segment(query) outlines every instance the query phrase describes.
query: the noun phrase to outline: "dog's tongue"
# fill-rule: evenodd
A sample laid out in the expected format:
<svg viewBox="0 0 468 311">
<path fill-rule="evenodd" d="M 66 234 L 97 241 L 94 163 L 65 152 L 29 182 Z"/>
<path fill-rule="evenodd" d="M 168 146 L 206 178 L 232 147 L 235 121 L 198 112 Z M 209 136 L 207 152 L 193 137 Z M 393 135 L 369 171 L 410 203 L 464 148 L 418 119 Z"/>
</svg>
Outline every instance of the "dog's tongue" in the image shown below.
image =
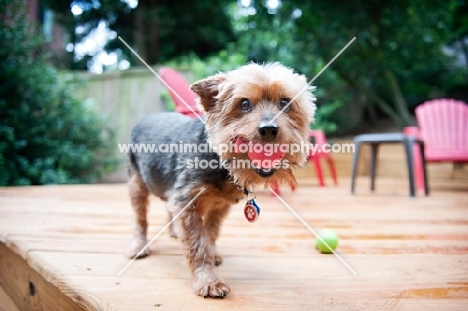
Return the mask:
<svg viewBox="0 0 468 311">
<path fill-rule="evenodd" d="M 241 145 L 248 145 L 248 141 L 240 137 L 238 137 L 236 141 L 237 152 L 240 153 L 242 149 L 242 151 L 246 150 L 249 158 L 255 165 L 261 167 L 259 168 L 266 169 L 271 168 L 275 166 L 280 163 L 286 153 L 276 150 L 268 150 L 270 149 L 265 150 L 263 143 L 261 149 L 258 145 L 255 149 L 254 145 L 250 146 L 243 146 L 241 149 Z"/>
</svg>

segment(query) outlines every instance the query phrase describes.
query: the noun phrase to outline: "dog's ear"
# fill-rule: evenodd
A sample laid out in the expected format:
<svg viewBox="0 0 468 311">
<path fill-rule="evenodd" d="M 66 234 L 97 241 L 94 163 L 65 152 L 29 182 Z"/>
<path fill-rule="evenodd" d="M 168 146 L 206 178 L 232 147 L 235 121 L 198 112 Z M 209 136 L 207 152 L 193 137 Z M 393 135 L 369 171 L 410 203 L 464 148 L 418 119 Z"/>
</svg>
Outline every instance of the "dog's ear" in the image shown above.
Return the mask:
<svg viewBox="0 0 468 311">
<path fill-rule="evenodd" d="M 206 112 L 207 112 L 213 107 L 216 102 L 216 97 L 219 93 L 219 86 L 226 78 L 225 74 L 221 73 L 196 82 L 190 86 L 190 89 L 196 93 L 200 98 L 200 103 L 203 107 Z"/>
</svg>

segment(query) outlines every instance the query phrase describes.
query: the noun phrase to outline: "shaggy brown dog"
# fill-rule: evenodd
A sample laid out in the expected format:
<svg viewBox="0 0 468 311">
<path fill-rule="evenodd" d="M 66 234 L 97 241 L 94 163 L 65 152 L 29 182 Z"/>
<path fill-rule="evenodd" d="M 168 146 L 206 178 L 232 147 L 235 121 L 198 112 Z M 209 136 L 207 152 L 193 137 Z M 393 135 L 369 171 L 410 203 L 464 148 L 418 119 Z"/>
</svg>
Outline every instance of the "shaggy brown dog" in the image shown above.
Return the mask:
<svg viewBox="0 0 468 311">
<path fill-rule="evenodd" d="M 260 152 L 240 152 L 238 148 L 224 148 L 220 146 L 240 146 L 240 144 L 286 146 L 297 145 L 308 141 L 308 132 L 315 110 L 314 97 L 311 93 L 312 87 L 308 87 L 306 78 L 275 62 L 267 65 L 249 64 L 233 71 L 218 74 L 193 84 L 191 88 L 199 97 L 199 104 L 204 108 L 206 124 L 199 120 L 173 113 L 163 113 L 151 115 L 142 120 L 132 131 L 131 140 L 133 144 L 153 143 L 158 148 L 165 144 L 194 145 L 210 143 L 214 151 L 206 152 L 194 149 L 175 152 L 131 152 L 129 169 L 131 177 L 129 184 L 131 203 L 136 215 L 134 225 L 134 238 L 126 255 L 143 257 L 149 254 L 147 250 L 140 252 L 146 244 L 147 222 L 146 217 L 149 193 L 152 193 L 168 203 L 168 210 L 172 223 L 171 234 L 181 238 L 187 250 L 187 256 L 193 277 L 193 289 L 198 296 L 223 297 L 231 291 L 229 285 L 218 276 L 214 268 L 222 262 L 221 256 L 217 253 L 215 244 L 218 237 L 221 222 L 228 213 L 230 206 L 242 199 L 257 186 L 267 186 L 274 181 L 285 182 L 295 182 L 291 170 L 305 163 L 308 154 L 306 150 L 291 152 L 275 152 L 279 165 L 262 165 L 261 160 L 270 160 Z M 260 161 L 253 165 L 235 165 L 240 161 L 250 164 L 255 161 L 258 156 Z M 177 219 L 172 218 L 183 210 Z M 202 166 L 203 161 L 211 165 Z"/>
</svg>

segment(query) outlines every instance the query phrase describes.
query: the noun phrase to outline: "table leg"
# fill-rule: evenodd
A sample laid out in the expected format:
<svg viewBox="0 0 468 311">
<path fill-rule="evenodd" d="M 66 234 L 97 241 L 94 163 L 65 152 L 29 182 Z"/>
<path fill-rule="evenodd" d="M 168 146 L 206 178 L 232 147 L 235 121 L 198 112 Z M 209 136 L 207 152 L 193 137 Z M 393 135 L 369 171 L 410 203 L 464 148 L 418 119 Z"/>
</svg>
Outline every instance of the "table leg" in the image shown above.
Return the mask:
<svg viewBox="0 0 468 311">
<path fill-rule="evenodd" d="M 375 190 L 375 186 L 376 166 L 378 153 L 379 145 L 378 143 L 373 143 L 369 146 L 371 146 L 371 166 L 370 170 L 371 180 L 371 191 L 373 191 Z"/>
<path fill-rule="evenodd" d="M 404 141 L 405 151 L 407 159 L 407 163 L 409 180 L 409 185 L 410 195 L 411 197 L 415 197 L 415 190 L 414 173 L 413 154 L 413 150 L 414 138 L 410 137 L 408 137 L 404 139 Z"/>
<path fill-rule="evenodd" d="M 353 156 L 352 170 L 351 183 L 351 194 L 354 194 L 355 184 L 355 180 L 358 168 L 359 159 L 361 144 L 361 142 L 358 142 L 354 141 L 355 145 L 355 152 Z"/>
<path fill-rule="evenodd" d="M 419 141 L 418 144 L 420 147 L 420 153 L 421 157 L 422 167 L 424 178 L 424 187 L 425 195 L 428 196 L 429 194 L 429 190 L 427 172 L 426 168 L 425 151 L 425 146 L 423 141 Z"/>
</svg>

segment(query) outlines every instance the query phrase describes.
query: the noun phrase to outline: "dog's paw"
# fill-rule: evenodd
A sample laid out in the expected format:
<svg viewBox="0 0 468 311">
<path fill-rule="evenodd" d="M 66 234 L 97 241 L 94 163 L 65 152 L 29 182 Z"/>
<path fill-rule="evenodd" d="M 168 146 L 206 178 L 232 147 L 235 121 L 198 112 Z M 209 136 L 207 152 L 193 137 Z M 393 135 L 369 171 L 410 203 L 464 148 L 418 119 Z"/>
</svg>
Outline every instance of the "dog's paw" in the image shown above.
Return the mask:
<svg viewBox="0 0 468 311">
<path fill-rule="evenodd" d="M 177 239 L 180 235 L 180 228 L 176 222 L 174 222 L 170 224 L 169 228 L 170 236 Z"/>
<path fill-rule="evenodd" d="M 217 266 L 221 265 L 223 260 L 223 259 L 220 255 L 216 253 L 214 256 L 214 265 Z"/>
<path fill-rule="evenodd" d="M 149 255 L 149 250 L 147 247 L 143 252 L 139 253 L 146 245 L 146 241 L 134 239 L 128 248 L 125 254 L 128 257 L 133 259 L 137 255 L 136 259 L 144 258 L 145 257 Z"/>
<path fill-rule="evenodd" d="M 177 239 L 178 237 L 178 235 L 176 231 L 173 227 L 171 227 L 170 234 L 171 237 Z"/>
<path fill-rule="evenodd" d="M 220 279 L 213 279 L 215 280 L 208 281 L 203 284 L 197 289 L 195 291 L 196 294 L 205 298 L 209 297 L 218 298 L 222 298 L 226 296 L 230 291 L 230 287 L 227 283 Z"/>
</svg>

